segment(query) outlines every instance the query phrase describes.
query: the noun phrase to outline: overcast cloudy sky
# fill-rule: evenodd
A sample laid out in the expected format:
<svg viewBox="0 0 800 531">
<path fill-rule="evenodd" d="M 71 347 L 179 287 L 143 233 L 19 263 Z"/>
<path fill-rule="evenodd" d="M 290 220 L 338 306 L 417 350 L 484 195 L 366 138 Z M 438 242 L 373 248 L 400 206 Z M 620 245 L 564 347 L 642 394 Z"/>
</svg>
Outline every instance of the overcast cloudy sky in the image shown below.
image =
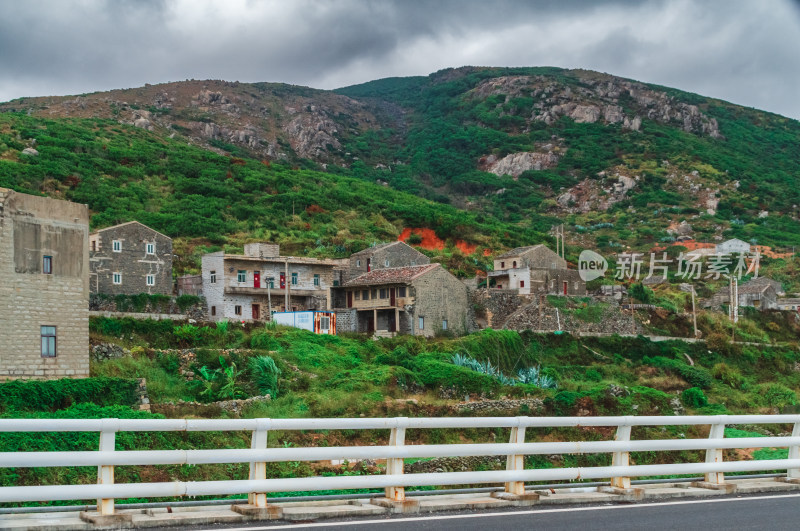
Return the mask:
<svg viewBox="0 0 800 531">
<path fill-rule="evenodd" d="M 0 101 L 26 96 L 72 94 L 192 78 L 283 82 L 323 88 L 334 88 L 390 76 L 425 75 L 442 68 L 469 65 L 508 66 L 554 66 L 591 69 L 683 89 L 800 119 L 800 0 L 649 0 L 637 1 L 385 0 L 0 0 Z"/>
</svg>

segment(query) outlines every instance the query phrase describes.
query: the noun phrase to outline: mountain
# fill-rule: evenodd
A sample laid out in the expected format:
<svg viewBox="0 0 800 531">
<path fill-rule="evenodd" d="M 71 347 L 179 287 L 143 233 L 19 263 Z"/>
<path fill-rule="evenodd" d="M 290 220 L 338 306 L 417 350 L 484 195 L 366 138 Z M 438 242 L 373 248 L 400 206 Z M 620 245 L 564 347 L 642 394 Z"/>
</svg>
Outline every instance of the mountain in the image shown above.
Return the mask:
<svg viewBox="0 0 800 531">
<path fill-rule="evenodd" d="M 543 240 L 552 225 L 564 223 L 573 246 L 595 246 L 607 251 L 624 245 L 645 250 L 687 234 L 708 242 L 733 237 L 781 248 L 800 244 L 797 206 L 800 202 L 800 121 L 673 89 L 584 70 L 464 67 L 444 70 L 424 77 L 390 78 L 330 91 L 278 84 L 194 80 L 68 97 L 23 98 L 0 105 L 0 185 L 65 197 L 90 204 L 95 227 L 135 218 L 198 246 L 239 245 L 249 238 L 274 238 L 298 250 L 312 247 L 321 255 L 342 255 L 377 240 L 396 238 L 404 228 L 427 228 L 454 245 L 457 239 L 490 251 Z M 454 260 L 452 267 L 465 273 L 488 264 L 478 256 Z M 38 149 L 39 155 L 23 155 L 25 147 Z"/>
</svg>

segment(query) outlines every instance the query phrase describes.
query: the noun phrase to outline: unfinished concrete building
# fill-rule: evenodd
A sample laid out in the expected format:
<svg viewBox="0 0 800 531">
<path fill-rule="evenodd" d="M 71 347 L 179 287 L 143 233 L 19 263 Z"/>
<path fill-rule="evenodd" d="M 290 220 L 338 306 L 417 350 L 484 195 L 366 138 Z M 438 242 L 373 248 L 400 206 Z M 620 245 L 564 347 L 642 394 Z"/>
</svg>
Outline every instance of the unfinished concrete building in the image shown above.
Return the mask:
<svg viewBox="0 0 800 531">
<path fill-rule="evenodd" d="M 85 205 L 24 194 L 0 187 L 0 379 L 38 379 L 87 377 L 89 373 L 88 209 Z"/>
<path fill-rule="evenodd" d="M 209 318 L 214 321 L 228 320 L 251 321 L 268 321 L 273 311 L 325 310 L 330 308 L 334 274 L 334 268 L 339 266 L 339 261 L 300 257 L 280 256 L 278 244 L 253 243 L 244 245 L 244 255 L 226 254 L 222 252 L 210 253 L 202 256 L 202 292 L 207 302 Z"/>
<path fill-rule="evenodd" d="M 520 247 L 499 255 L 494 261 L 494 270 L 488 273 L 490 281 L 494 281 L 494 288 L 513 290 L 522 295 L 535 294 L 539 293 L 557 295 L 581 296 L 586 294 L 586 287 L 577 270 L 568 269 L 566 260 L 542 244 L 532 246 Z"/>
<path fill-rule="evenodd" d="M 171 295 L 173 291 L 172 266 L 173 259 L 172 246 L 172 239 L 137 221 L 133 221 L 98 230 L 89 235 L 90 276 L 90 289 L 92 293 L 100 293 L 110 295 L 134 295 L 142 293 Z"/>
<path fill-rule="evenodd" d="M 426 336 L 432 336 L 441 331 L 448 331 L 459 334 L 469 332 L 468 296 L 466 286 L 438 263 L 405 267 L 376 269 L 348 281 L 339 291 L 344 292 L 345 309 L 337 312 L 337 330 L 372 333 L 381 336 L 399 333 Z"/>
</svg>

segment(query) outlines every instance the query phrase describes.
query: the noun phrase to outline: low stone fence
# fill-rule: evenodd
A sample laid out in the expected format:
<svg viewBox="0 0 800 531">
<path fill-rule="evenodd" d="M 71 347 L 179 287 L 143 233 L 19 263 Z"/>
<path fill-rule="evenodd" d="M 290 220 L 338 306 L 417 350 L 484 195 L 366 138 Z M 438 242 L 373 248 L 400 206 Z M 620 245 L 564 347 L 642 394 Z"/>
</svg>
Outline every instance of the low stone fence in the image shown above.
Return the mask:
<svg viewBox="0 0 800 531">
<path fill-rule="evenodd" d="M 208 319 L 205 299 L 197 296 L 187 295 L 176 297 L 165 295 L 155 294 L 123 295 L 111 296 L 103 294 L 91 293 L 89 303 L 90 315 L 101 315 L 117 317 L 125 317 L 180 320 L 191 319 L 198 321 L 204 321 Z"/>
</svg>

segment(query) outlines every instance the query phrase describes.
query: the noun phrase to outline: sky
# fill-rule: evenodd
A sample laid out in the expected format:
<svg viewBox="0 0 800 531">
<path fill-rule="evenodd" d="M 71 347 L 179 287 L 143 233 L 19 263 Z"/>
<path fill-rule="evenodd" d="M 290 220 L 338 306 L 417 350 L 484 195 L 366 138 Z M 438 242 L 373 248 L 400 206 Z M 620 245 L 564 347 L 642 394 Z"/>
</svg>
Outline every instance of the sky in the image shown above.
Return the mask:
<svg viewBox="0 0 800 531">
<path fill-rule="evenodd" d="M 330 89 L 393 76 L 427 75 L 443 68 L 465 66 L 552 66 L 590 69 L 685 90 L 800 119 L 800 0 L 526 0 L 217 0 L 0 0 L 0 101 L 29 96 L 67 95 L 191 79 L 220 79 L 245 82 L 280 82 Z"/>
</svg>

